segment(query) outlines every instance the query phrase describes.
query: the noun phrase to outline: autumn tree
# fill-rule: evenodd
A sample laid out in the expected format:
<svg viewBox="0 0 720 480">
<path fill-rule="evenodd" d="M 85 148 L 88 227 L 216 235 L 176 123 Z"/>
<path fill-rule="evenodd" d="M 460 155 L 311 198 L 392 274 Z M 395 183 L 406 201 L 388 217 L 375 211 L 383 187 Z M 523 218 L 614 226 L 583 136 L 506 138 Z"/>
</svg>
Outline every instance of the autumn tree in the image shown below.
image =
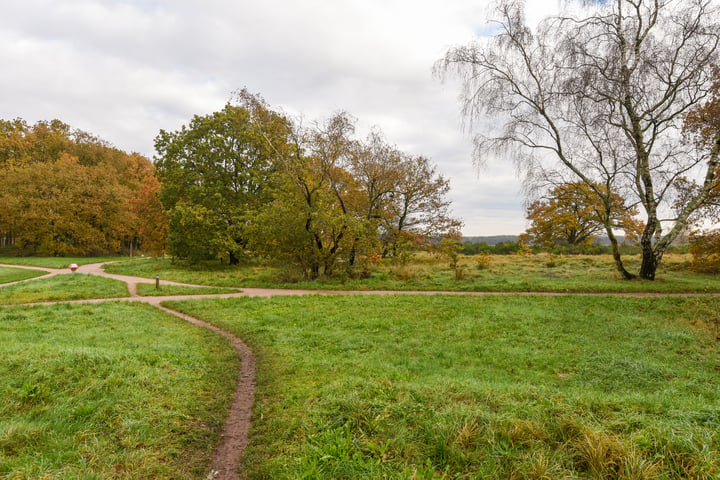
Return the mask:
<svg viewBox="0 0 720 480">
<path fill-rule="evenodd" d="M 139 203 L 132 207 L 132 199 L 146 182 L 146 196 L 154 196 L 158 186 L 152 183 L 154 168 L 150 161 L 137 154 L 128 154 L 87 133 L 72 128 L 58 120 L 30 125 L 20 119 L 0 122 L 0 236 L 3 246 L 28 254 L 65 255 L 80 255 L 118 253 L 134 246 L 142 248 L 137 227 L 143 222 L 162 225 L 164 218 L 161 212 L 153 213 Z M 162 231 L 155 231 L 153 241 L 162 243 Z M 143 238 L 144 243 L 150 242 L 150 238 Z"/>
<path fill-rule="evenodd" d="M 136 221 L 134 228 L 136 235 L 134 239 L 142 250 L 153 255 L 162 255 L 166 249 L 166 241 L 169 231 L 168 222 L 163 210 L 159 194 L 161 190 L 161 186 L 155 174 L 142 177 L 137 188 L 131 191 L 129 202 L 129 210 L 133 215 Z"/>
<path fill-rule="evenodd" d="M 292 133 L 292 148 L 283 150 L 277 149 L 278 171 L 274 179 L 273 201 L 260 210 L 259 215 L 254 224 L 254 245 L 257 250 L 275 259 L 287 261 L 299 267 L 308 278 L 333 275 L 340 263 L 348 265 L 352 257 L 362 252 L 362 245 L 367 243 L 374 230 L 370 227 L 371 215 L 359 211 L 358 204 L 368 208 L 362 200 L 361 185 L 347 168 L 357 147 L 351 137 L 354 132 L 354 121 L 342 111 L 322 123 L 309 128 L 296 124 Z"/>
<path fill-rule="evenodd" d="M 422 238 L 426 241 L 439 238 L 450 232 L 458 232 L 463 222 L 451 215 L 451 202 L 446 198 L 450 188 L 449 181 L 437 172 L 437 168 L 426 157 L 405 155 L 397 168 L 397 182 L 390 194 L 384 234 L 384 252 L 395 251 L 399 241 L 410 238 Z"/>
<path fill-rule="evenodd" d="M 714 183 L 717 160 L 708 150 L 700 151 L 682 140 L 681 131 L 685 115 L 707 98 L 711 90 L 720 32 L 718 9 L 713 0 L 619 0 L 604 2 L 579 2 L 565 14 L 544 20 L 534 31 L 526 24 L 522 0 L 501 0 L 497 6 L 496 35 L 467 45 L 450 49 L 438 64 L 438 72 L 459 74 L 463 79 L 464 111 L 468 118 L 477 120 L 487 113 L 501 128 L 496 131 L 489 130 L 476 138 L 476 157 L 480 162 L 488 153 L 511 150 L 525 176 L 526 186 L 582 182 L 594 191 L 606 211 L 611 212 L 613 194 L 640 206 L 644 228 L 639 241 L 643 254 L 638 276 L 652 280 L 667 247 L 686 226 L 690 215 L 703 203 Z M 679 178 L 687 175 L 698 179 L 700 188 L 669 216 L 663 219 L 674 203 Z M 609 215 L 603 227 L 612 243 L 616 267 L 625 278 L 635 277 L 623 265 Z"/>
<path fill-rule="evenodd" d="M 690 250 L 693 256 L 692 268 L 698 271 L 711 272 L 720 272 L 720 232 L 710 225 L 720 223 L 720 166 L 717 161 L 720 150 L 720 68 L 715 66 L 715 81 L 712 88 L 712 96 L 705 102 L 692 109 L 685 118 L 685 135 L 698 149 L 709 157 L 709 163 L 716 165 L 715 172 L 709 192 L 698 209 L 692 215 L 689 223 L 695 229 L 690 236 L 691 243 Z M 688 199 L 703 198 L 700 193 L 704 188 L 703 184 L 688 178 L 682 178 L 679 187 L 680 194 L 675 209 L 681 208 Z"/>
<path fill-rule="evenodd" d="M 596 195 L 596 190 L 602 190 L 601 185 L 594 189 L 582 182 L 559 185 L 551 189 L 547 196 L 531 203 L 527 210 L 527 218 L 532 222 L 527 232 L 532 243 L 549 248 L 559 244 L 579 246 L 592 244 L 596 236 L 604 232 L 606 223 L 610 223 L 613 229 L 622 229 L 625 233 L 625 240 L 636 240 L 643 226 L 633 218 L 637 213 L 637 208 L 625 206 L 625 201 L 617 194 L 610 195 L 611 207 L 608 214 L 605 209 L 603 200 Z"/>
<path fill-rule="evenodd" d="M 255 248 L 274 258 L 283 259 L 296 265 L 310 278 L 331 275 L 338 270 L 352 274 L 367 271 L 367 260 L 397 244 L 406 234 L 426 239 L 460 223 L 449 215 L 449 202 L 445 198 L 449 185 L 425 157 L 411 157 L 386 142 L 379 130 L 374 129 L 364 141 L 354 138 L 355 120 L 342 111 L 323 122 L 307 127 L 295 121 L 286 150 L 278 152 L 278 171 L 276 176 L 273 201 L 260 211 L 255 230 Z"/>
<path fill-rule="evenodd" d="M 382 247 L 383 256 L 395 255 L 400 244 L 407 241 L 417 240 L 421 242 L 438 238 L 448 232 L 459 229 L 462 221 L 453 217 L 450 210 L 451 204 L 447 197 L 450 188 L 449 181 L 437 172 L 437 168 L 425 156 L 413 156 L 403 152 L 386 141 L 379 130 L 375 129 L 370 133 L 365 141 L 357 142 L 356 150 L 353 154 L 348 168 L 361 185 L 360 204 L 356 209 L 369 221 L 374 222 Z"/>
</svg>

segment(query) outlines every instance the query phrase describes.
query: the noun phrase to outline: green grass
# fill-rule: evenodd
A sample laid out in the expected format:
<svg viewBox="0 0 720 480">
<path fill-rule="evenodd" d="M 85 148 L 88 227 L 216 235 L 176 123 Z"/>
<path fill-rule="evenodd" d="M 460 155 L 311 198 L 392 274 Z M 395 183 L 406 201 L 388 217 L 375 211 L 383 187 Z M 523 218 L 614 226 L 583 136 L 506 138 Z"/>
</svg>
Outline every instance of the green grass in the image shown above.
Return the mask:
<svg viewBox="0 0 720 480">
<path fill-rule="evenodd" d="M 396 296 L 281 297 L 171 302 L 174 306 L 236 333 L 248 343 L 258 357 L 258 387 L 251 442 L 245 461 L 247 478 L 315 478 L 324 479 L 387 478 L 515 478 L 519 479 L 604 478 L 718 478 L 720 471 L 720 327 L 717 318 L 720 299 L 706 297 L 658 298 L 499 296 Z"/>
<path fill-rule="evenodd" d="M 192 287 L 186 286 L 164 285 L 161 284 L 160 288 L 156 288 L 154 284 L 149 284 L 139 283 L 137 286 L 137 291 L 140 296 L 161 296 L 184 295 L 220 294 L 238 292 L 238 289 L 217 287 Z"/>
<path fill-rule="evenodd" d="M 120 261 L 129 259 L 131 257 L 118 257 L 113 257 L 0 257 L 0 264 L 8 264 L 28 266 L 33 266 L 49 268 L 62 269 L 66 268 L 73 263 L 80 265 L 113 261 Z"/>
<path fill-rule="evenodd" d="M 102 298 L 117 298 L 129 296 L 127 285 L 123 282 L 107 278 L 84 274 L 66 274 L 0 288 L 0 305 L 62 301 Z"/>
<path fill-rule="evenodd" d="M 16 268 L 0 267 L 0 284 L 15 282 L 32 278 L 43 275 L 47 272 L 36 270 L 18 269 Z"/>
<path fill-rule="evenodd" d="M 203 478 L 213 447 L 218 440 L 236 381 L 239 360 L 234 350 L 225 339 L 145 305 L 113 302 L 100 305 L 72 305 L 0 308 L 0 469 L 0 478 L 15 479 L 59 478 L 66 479 L 151 478 L 156 479 Z"/>
<path fill-rule="evenodd" d="M 396 265 L 389 262 L 378 265 L 368 279 L 345 278 L 311 281 L 302 281 L 277 268 L 256 265 L 233 267 L 220 265 L 216 262 L 188 265 L 166 259 L 146 259 L 119 263 L 106 266 L 107 272 L 151 278 L 157 275 L 162 279 L 185 283 L 202 284 L 226 287 L 242 287 L 371 290 L 498 291 L 545 291 L 587 293 L 594 292 L 613 292 L 617 293 L 638 292 L 678 293 L 685 292 L 720 292 L 720 276 L 689 272 L 690 256 L 669 253 L 664 258 L 655 281 L 623 280 L 616 271 L 611 257 L 607 255 L 593 256 L 550 256 L 546 255 L 524 256 L 468 256 L 461 259 L 462 272 L 460 280 L 445 262 L 426 254 L 419 254 L 407 265 Z M 639 265 L 639 256 L 627 256 L 626 261 L 630 270 L 636 270 Z M 486 263 L 477 262 L 484 258 Z"/>
</svg>

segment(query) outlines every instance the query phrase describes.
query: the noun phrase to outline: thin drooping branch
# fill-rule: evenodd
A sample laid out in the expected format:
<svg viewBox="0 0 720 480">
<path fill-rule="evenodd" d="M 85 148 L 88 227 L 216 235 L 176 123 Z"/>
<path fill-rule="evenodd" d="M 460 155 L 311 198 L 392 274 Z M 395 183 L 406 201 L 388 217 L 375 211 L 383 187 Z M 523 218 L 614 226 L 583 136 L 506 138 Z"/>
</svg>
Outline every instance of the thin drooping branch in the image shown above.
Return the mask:
<svg viewBox="0 0 720 480">
<path fill-rule="evenodd" d="M 709 97 L 720 38 L 720 13 L 714 0 L 618 0 L 587 5 L 570 15 L 545 19 L 534 32 L 525 24 L 522 0 L 500 0 L 498 8 L 499 34 L 470 44 L 450 49 L 436 67 L 441 74 L 458 74 L 463 80 L 463 112 L 470 121 L 485 128 L 476 137 L 476 159 L 480 164 L 486 155 L 511 153 L 524 176 L 529 190 L 537 189 L 537 180 L 566 177 L 587 184 L 603 202 L 615 194 L 627 194 L 629 205 L 642 205 L 644 230 L 640 238 L 643 255 L 640 277 L 652 279 L 663 252 L 683 228 L 691 214 L 704 202 L 703 188 L 696 191 L 664 230 L 660 212 L 671 210 L 677 185 L 686 176 L 713 180 L 714 163 L 683 144 L 682 125 L 687 114 Z M 615 261 L 622 276 L 629 277 L 618 252 Z M 500 128 L 489 128 L 490 122 L 476 122 L 489 115 Z M 612 242 L 614 226 L 609 220 L 605 227 Z"/>
</svg>

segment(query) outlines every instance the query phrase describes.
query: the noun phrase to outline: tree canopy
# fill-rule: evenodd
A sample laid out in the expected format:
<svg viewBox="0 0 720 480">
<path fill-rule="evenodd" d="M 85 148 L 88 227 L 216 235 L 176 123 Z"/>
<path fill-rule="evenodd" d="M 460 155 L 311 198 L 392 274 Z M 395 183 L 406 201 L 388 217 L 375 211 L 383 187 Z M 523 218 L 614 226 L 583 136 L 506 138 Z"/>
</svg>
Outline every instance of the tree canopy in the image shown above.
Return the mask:
<svg viewBox="0 0 720 480">
<path fill-rule="evenodd" d="M 159 253 L 164 249 L 165 223 L 156 195 L 160 187 L 154 179 L 154 168 L 151 162 L 138 154 L 128 154 L 85 132 L 77 130 L 58 120 L 29 125 L 20 118 L 12 121 L 0 120 L 0 237 L 2 246 L 20 253 L 52 255 L 81 255 L 119 253 L 135 248 Z"/>
<path fill-rule="evenodd" d="M 691 214 L 704 203 L 713 185 L 718 159 L 713 146 L 684 141 L 681 131 L 687 114 L 708 100 L 712 90 L 720 31 L 718 8 L 713 0 L 618 0 L 607 2 L 585 2 L 561 15 L 546 19 L 533 31 L 526 23 L 522 0 L 502 0 L 497 3 L 496 35 L 450 49 L 438 64 L 438 72 L 458 74 L 463 78 L 464 113 L 475 122 L 487 114 L 498 120 L 499 130 L 487 130 L 476 138 L 476 157 L 479 161 L 492 152 L 511 152 L 523 172 L 528 189 L 544 189 L 563 184 L 582 182 L 595 192 L 605 211 L 604 228 L 612 243 L 617 270 L 628 279 L 634 276 L 624 268 L 613 230 L 612 197 L 617 194 L 640 207 L 644 226 L 640 239 L 642 258 L 639 276 L 652 280 L 667 247 L 685 227 Z M 698 189 L 677 204 L 679 180 L 689 176 L 698 180 Z"/>
<path fill-rule="evenodd" d="M 190 258 L 228 258 L 231 262 L 245 255 L 261 255 L 286 265 L 293 265 L 306 277 L 328 276 L 340 271 L 355 274 L 365 270 L 369 259 L 384 252 L 390 256 L 403 235 L 412 235 L 428 239 L 460 224 L 449 214 L 448 183 L 424 157 L 407 155 L 385 141 L 380 131 L 374 129 L 365 141 L 355 138 L 355 119 L 345 112 L 338 112 L 324 120 L 307 125 L 302 121 L 272 110 L 261 97 L 243 90 L 220 112 L 197 117 L 177 132 L 161 132 L 156 141 L 158 175 L 163 185 L 161 199 L 170 219 L 170 250 L 174 255 Z"/>
<path fill-rule="evenodd" d="M 596 191 L 583 182 L 575 182 L 554 187 L 545 198 L 534 201 L 527 209 L 527 218 L 531 221 L 531 225 L 526 232 L 533 243 L 549 248 L 557 244 L 564 244 L 576 246 L 592 244 L 596 236 L 604 233 L 605 220 L 609 217 L 613 229 L 622 229 L 625 233 L 625 240 L 636 240 L 643 226 L 634 219 L 638 209 L 625 206 L 624 200 L 616 194 L 610 196 L 611 202 L 610 215 L 606 213 L 602 199 L 597 196 Z M 596 190 L 603 190 L 600 185 Z"/>
<path fill-rule="evenodd" d="M 272 151 L 264 136 L 273 136 L 272 125 L 285 129 L 284 119 L 263 108 L 261 113 L 270 116 L 260 124 L 259 113 L 251 101 L 238 105 L 227 104 L 221 111 L 202 116 L 196 115 L 188 125 L 175 132 L 160 131 L 155 140 L 157 174 L 162 184 L 161 199 L 170 222 L 169 249 L 175 255 L 192 259 L 211 258 L 225 259 L 230 263 L 237 263 L 247 242 L 245 230 L 252 214 L 269 199 L 267 187 L 274 168 Z"/>
</svg>

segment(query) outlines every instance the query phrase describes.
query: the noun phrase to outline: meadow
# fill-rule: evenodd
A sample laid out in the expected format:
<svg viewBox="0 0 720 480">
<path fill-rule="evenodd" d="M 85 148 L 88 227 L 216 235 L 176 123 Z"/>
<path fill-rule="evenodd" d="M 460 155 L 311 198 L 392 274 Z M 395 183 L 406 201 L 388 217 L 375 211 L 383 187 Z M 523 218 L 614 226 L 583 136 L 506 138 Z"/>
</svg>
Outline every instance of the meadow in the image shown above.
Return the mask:
<svg viewBox="0 0 720 480">
<path fill-rule="evenodd" d="M 32 278 L 43 275 L 45 273 L 41 271 L 4 267 L 0 267 L 0 284 L 15 282 Z"/>
<path fill-rule="evenodd" d="M 715 297 L 634 298 L 586 296 L 393 296 L 325 296 L 228 299 L 170 303 L 174 307 L 219 325 L 246 340 L 258 358 L 258 386 L 251 443 L 246 456 L 244 478 L 427 478 L 537 479 L 586 478 L 716 478 L 720 473 L 720 352 L 717 313 L 720 303 Z"/>
<path fill-rule="evenodd" d="M 92 275 L 74 274 L 60 275 L 39 280 L 21 283 L 0 288 L 0 305 L 5 305 L 62 301 L 67 301 L 96 298 L 118 298 L 130 296 L 126 283 L 111 279 Z"/>
<path fill-rule="evenodd" d="M 3 340 L 0 344 L 0 478 L 14 479 L 203 478 L 211 450 L 217 442 L 235 385 L 238 360 L 234 350 L 224 339 L 146 305 L 112 302 L 99 305 L 70 305 L 0 308 L 0 326 Z"/>
<path fill-rule="evenodd" d="M 720 462 L 720 296 L 507 295 L 464 296 L 397 294 L 215 299 L 166 302 L 171 306 L 239 335 L 255 353 L 257 389 L 250 443 L 243 462 L 242 478 L 531 479 L 601 478 L 628 479 L 719 478 Z M 97 305 L 5 306 L 0 311 L 0 478 L 204 478 L 237 379 L 238 357 L 225 340 L 144 305 L 112 302 Z M 411 282 L 441 290 L 494 289 L 517 290 L 653 291 L 658 288 L 711 292 L 720 288 L 717 278 L 687 272 L 687 257 L 677 255 L 667 261 L 658 282 L 628 282 L 615 278 L 603 257 L 496 256 L 480 266 L 477 257 L 462 257 L 467 276 L 459 278 L 436 258 L 421 256 L 408 265 L 382 265 L 371 279 L 284 283 L 287 272 L 260 267 L 186 266 L 164 260 L 134 260 L 108 266 L 118 273 L 219 286 L 210 290 L 145 284 L 143 294 L 215 293 L 222 285 L 386 289 Z M 76 273 L 0 288 L 0 304 L 127 295 L 124 283 Z"/>
<path fill-rule="evenodd" d="M 672 293 L 691 292 L 720 292 L 720 276 L 689 272 L 690 258 L 688 254 L 667 254 L 664 258 L 655 281 L 623 280 L 616 271 L 610 255 L 574 255 L 570 256 L 540 255 L 488 255 L 460 256 L 458 273 L 449 268 L 447 261 L 431 254 L 418 254 L 405 264 L 386 261 L 374 265 L 370 277 L 358 279 L 348 276 L 310 281 L 304 280 L 296 273 L 282 268 L 257 265 L 228 266 L 213 262 L 187 264 L 169 259 L 139 259 L 106 265 L 106 271 L 118 274 L 139 276 L 153 280 L 157 274 L 162 279 L 185 283 L 232 287 L 286 288 L 352 290 L 412 290 L 506 292 L 538 292 L 542 291 L 588 293 L 599 292 L 629 293 L 634 292 Z M 628 256 L 626 261 L 631 271 L 639 266 L 639 256 Z"/>
</svg>

